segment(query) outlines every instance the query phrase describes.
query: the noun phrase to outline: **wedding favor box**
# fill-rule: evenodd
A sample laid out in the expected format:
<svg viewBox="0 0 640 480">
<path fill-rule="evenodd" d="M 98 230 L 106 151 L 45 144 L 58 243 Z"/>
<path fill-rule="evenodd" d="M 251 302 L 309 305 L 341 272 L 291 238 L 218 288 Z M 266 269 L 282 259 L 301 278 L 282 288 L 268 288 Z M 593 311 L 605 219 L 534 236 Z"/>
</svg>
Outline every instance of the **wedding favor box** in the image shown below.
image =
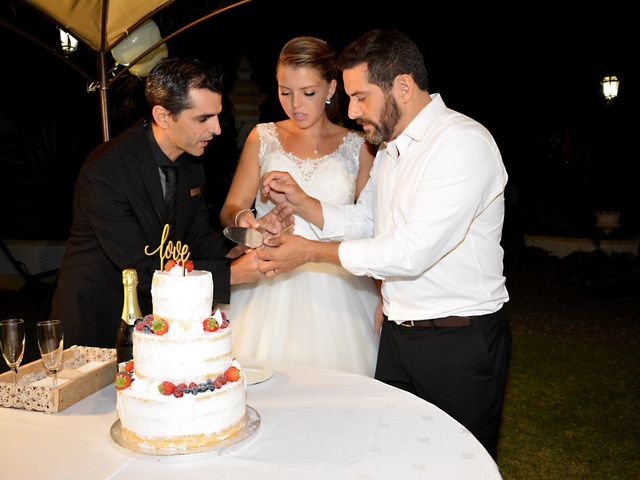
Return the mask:
<svg viewBox="0 0 640 480">
<path fill-rule="evenodd" d="M 53 386 L 51 375 L 47 375 L 47 371 L 40 359 L 19 368 L 17 385 L 13 383 L 13 373 L 10 371 L 0 375 L 0 406 L 41 411 L 48 413 L 59 412 L 89 395 L 114 382 L 117 371 L 116 350 L 103 348 L 76 346 L 72 346 L 63 352 L 62 367 L 58 374 L 57 386 Z"/>
</svg>

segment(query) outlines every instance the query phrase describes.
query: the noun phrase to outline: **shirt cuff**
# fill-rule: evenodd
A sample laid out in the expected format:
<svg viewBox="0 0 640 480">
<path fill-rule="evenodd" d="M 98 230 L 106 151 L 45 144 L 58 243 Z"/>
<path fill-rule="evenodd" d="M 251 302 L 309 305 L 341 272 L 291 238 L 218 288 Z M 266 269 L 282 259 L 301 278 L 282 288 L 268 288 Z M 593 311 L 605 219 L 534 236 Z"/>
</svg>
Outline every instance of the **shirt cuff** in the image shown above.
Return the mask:
<svg viewBox="0 0 640 480">
<path fill-rule="evenodd" d="M 367 269 L 366 254 L 367 248 L 371 240 L 369 239 L 360 239 L 358 240 L 350 240 L 341 242 L 339 246 L 338 253 L 342 267 L 351 273 L 358 276 L 371 276 L 380 280 L 380 277 L 371 274 Z"/>
<path fill-rule="evenodd" d="M 323 215 L 323 228 L 320 232 L 320 237 L 327 239 L 342 239 L 345 234 L 345 222 L 343 209 L 339 206 L 333 205 L 330 203 L 321 202 L 320 201 Z"/>
</svg>

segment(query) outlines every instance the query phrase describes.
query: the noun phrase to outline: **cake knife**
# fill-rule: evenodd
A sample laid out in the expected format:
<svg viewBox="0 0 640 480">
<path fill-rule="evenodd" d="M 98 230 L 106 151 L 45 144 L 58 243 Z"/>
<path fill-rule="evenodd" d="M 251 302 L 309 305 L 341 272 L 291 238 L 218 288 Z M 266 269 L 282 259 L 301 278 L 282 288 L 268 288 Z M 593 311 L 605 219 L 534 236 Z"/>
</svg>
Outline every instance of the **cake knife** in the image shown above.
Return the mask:
<svg viewBox="0 0 640 480">
<path fill-rule="evenodd" d="M 223 231 L 223 234 L 229 239 L 238 244 L 251 248 L 259 248 L 263 243 L 263 235 L 258 230 L 245 227 L 234 226 L 230 227 L 226 227 Z"/>
</svg>

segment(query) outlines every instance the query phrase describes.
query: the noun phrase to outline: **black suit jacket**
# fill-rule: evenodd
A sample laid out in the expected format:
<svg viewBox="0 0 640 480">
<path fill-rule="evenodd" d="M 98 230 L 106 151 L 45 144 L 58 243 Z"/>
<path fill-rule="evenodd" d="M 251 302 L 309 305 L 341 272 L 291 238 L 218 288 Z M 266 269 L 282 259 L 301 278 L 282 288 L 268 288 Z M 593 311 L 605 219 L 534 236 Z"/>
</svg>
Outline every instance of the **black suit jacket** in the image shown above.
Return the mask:
<svg viewBox="0 0 640 480">
<path fill-rule="evenodd" d="M 161 265 L 158 253 L 151 258 L 144 253 L 145 245 L 154 251 L 160 243 L 166 215 L 159 172 L 146 136 L 146 129 L 152 128 L 145 123 L 138 123 L 110 141 L 97 147 L 89 156 L 81 169 L 76 185 L 73 206 L 73 221 L 54 295 L 50 317 L 62 320 L 66 346 L 74 344 L 90 346 L 113 347 L 123 304 L 122 269 L 136 268 L 139 280 L 138 293 L 142 314 L 151 313 L 150 285 L 153 273 Z M 184 154 L 180 161 L 177 194 L 177 214 L 174 238 L 188 244 L 196 269 L 211 271 L 214 279 L 214 296 L 217 302 L 229 303 L 230 262 L 224 258 L 228 246 L 223 236 L 212 229 L 209 213 L 203 198 L 204 174 L 202 166 L 191 156 Z"/>
</svg>

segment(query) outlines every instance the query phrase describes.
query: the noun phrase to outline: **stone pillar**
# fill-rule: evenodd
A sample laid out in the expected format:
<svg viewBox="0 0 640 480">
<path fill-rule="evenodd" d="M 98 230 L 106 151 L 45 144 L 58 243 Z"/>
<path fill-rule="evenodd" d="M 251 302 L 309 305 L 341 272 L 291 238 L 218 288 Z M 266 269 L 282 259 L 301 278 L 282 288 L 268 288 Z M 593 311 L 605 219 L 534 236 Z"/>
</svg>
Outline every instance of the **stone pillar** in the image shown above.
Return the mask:
<svg viewBox="0 0 640 480">
<path fill-rule="evenodd" d="M 259 106 L 265 100 L 266 95 L 260 92 L 256 83 L 251 79 L 252 69 L 247 57 L 243 55 L 239 61 L 237 69 L 237 79 L 234 84 L 233 88 L 229 93 L 229 98 L 233 106 L 235 125 L 238 133 L 237 138 L 238 147 L 241 149 L 247 137 L 251 130 L 259 122 Z"/>
</svg>

